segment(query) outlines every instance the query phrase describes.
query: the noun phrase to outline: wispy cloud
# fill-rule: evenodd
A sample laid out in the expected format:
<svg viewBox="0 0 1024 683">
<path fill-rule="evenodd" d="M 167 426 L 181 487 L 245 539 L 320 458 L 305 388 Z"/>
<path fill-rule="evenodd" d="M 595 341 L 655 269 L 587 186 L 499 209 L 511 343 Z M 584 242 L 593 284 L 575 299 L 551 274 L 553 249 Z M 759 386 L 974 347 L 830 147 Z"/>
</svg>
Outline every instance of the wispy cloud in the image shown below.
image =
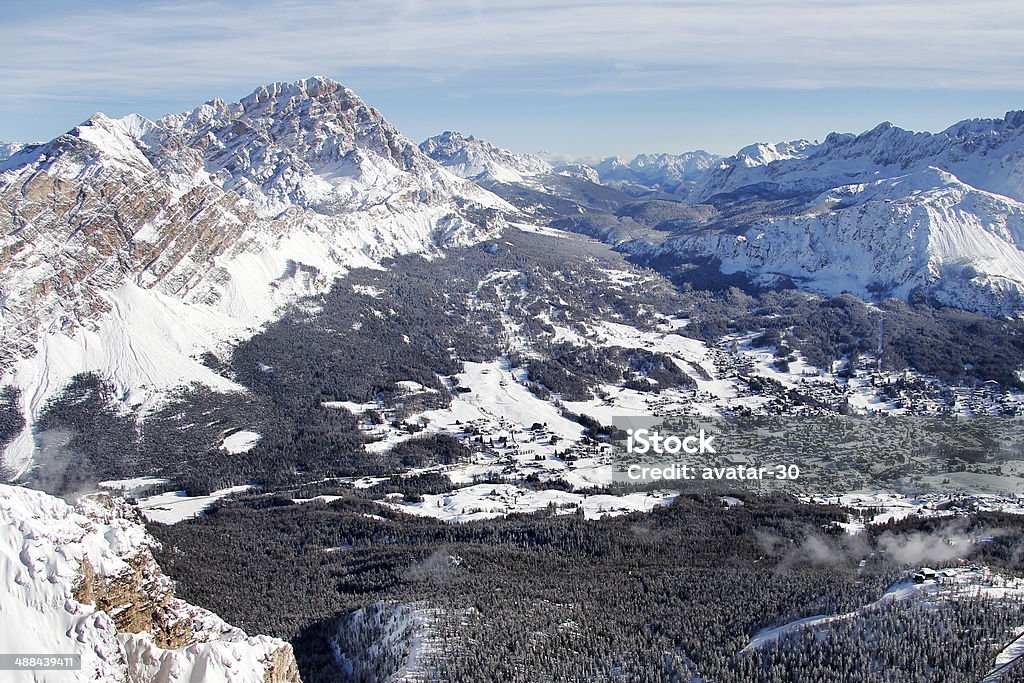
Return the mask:
<svg viewBox="0 0 1024 683">
<path fill-rule="evenodd" d="M 607 2 L 600 0 L 389 1 L 375 2 L 256 2 L 74 3 L 61 13 L 22 14 L 5 23 L 0 50 L 0 83 L 8 106 L 50 98 L 112 98 L 164 96 L 319 73 L 340 77 L 372 73 L 400 88 L 424 81 L 509 89 L 587 93 L 690 88 L 808 88 L 1021 89 L 1019 75 L 1024 62 L 1024 4 L 985 0 L 971 3 L 909 0 L 821 2 L 817 0 L 762 1 L 756 0 Z"/>
</svg>

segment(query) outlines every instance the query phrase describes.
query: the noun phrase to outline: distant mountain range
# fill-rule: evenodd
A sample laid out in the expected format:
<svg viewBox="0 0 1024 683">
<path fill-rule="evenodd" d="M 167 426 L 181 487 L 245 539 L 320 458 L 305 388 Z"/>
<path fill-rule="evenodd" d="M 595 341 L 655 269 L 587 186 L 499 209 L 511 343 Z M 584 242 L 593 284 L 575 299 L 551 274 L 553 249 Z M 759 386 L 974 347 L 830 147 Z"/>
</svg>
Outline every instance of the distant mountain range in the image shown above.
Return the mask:
<svg viewBox="0 0 1024 683">
<path fill-rule="evenodd" d="M 720 160 L 719 156 L 700 150 L 678 154 L 639 154 L 628 162 L 618 157 L 608 157 L 594 166 L 599 176 L 601 182 L 616 186 L 628 192 L 632 190 L 638 194 L 647 193 L 654 189 L 683 197 L 687 196 L 697 182 Z"/>
<path fill-rule="evenodd" d="M 881 297 L 914 298 L 996 316 L 1018 316 L 1024 309 L 1024 112 L 1010 112 L 1004 118 L 963 121 L 938 134 L 911 132 L 884 123 L 860 135 L 832 133 L 820 144 L 805 140 L 748 146 L 725 159 L 702 151 L 679 154 L 639 155 L 628 162 L 613 157 L 594 164 L 598 182 L 638 200 L 675 201 L 676 208 L 658 207 L 665 220 L 651 224 L 662 234 L 638 239 L 625 223 L 591 217 L 584 232 L 617 241 L 640 258 L 653 259 L 667 255 L 690 259 L 711 259 L 724 273 L 741 273 L 765 285 L 785 283 L 828 295 L 848 292 L 866 299 Z M 503 166 L 508 153 L 474 139 L 475 164 L 493 169 Z M 602 209 L 619 219 L 652 212 L 647 208 L 609 211 L 577 195 L 582 212 Z M 431 155 L 445 165 L 461 154 L 450 145 L 445 156 Z M 536 185 L 514 177 L 506 172 L 506 182 Z M 497 150 L 482 161 L 486 148 Z"/>
<path fill-rule="evenodd" d="M 671 241 L 667 248 L 715 257 L 727 272 L 743 271 L 761 279 L 788 278 L 809 289 L 830 294 L 846 290 L 864 298 L 919 296 L 937 303 L 999 316 L 1017 316 L 1024 306 L 1024 112 L 1009 112 L 1004 119 L 965 120 L 938 134 L 909 132 L 886 123 L 860 135 L 830 134 L 820 145 L 801 141 L 783 145 L 750 147 L 716 165 L 699 180 L 686 202 L 716 207 L 706 222 Z"/>
<path fill-rule="evenodd" d="M 538 156 L 527 154 L 516 154 L 500 148 L 488 142 L 456 132 L 447 131 L 439 135 L 427 139 L 418 146 L 421 151 L 460 177 L 476 180 L 489 180 L 501 182 L 521 182 L 524 178 L 551 173 L 554 167 Z"/>
</svg>

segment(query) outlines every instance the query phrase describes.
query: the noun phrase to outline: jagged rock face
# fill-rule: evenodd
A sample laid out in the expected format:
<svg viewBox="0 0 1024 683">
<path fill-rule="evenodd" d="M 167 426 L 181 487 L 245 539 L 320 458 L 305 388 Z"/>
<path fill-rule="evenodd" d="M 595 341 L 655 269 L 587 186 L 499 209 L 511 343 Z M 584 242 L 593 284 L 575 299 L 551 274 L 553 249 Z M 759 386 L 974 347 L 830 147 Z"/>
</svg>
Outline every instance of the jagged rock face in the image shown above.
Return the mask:
<svg viewBox="0 0 1024 683">
<path fill-rule="evenodd" d="M 209 187 L 194 187 L 176 197 L 152 166 L 103 164 L 102 153 L 70 134 L 60 141 L 56 158 L 41 159 L 32 172 L 22 171 L 23 182 L 7 184 L 0 194 L 0 207 L 11 219 L 13 232 L 7 235 L 0 256 L 0 290 L 3 294 L 4 355 L 31 354 L 39 326 L 53 323 L 70 332 L 77 325 L 94 321 L 110 307 L 103 295 L 128 277 L 172 295 L 186 296 L 207 278 L 218 277 L 213 261 L 232 247 L 245 248 L 241 241 L 245 228 L 260 224 L 252 210 L 239 205 L 239 196 Z M 91 171 L 69 174 L 68 164 L 79 163 Z M 0 356 L 0 364 L 12 358 Z"/>
<path fill-rule="evenodd" d="M 0 485 L 0 518 L 6 530 L 0 536 L 0 575 L 6 588 L 0 637 L 11 652 L 44 652 L 81 654 L 83 670 L 54 675 L 50 680 L 93 681 L 145 680 L 160 683 L 197 680 L 242 683 L 299 683 L 299 676 L 290 644 L 264 636 L 251 637 L 207 611 L 175 598 L 172 582 L 161 572 L 150 551 L 153 544 L 136 512 L 124 501 L 96 495 L 81 500 L 77 509 L 59 499 L 25 488 Z M 9 672 L 11 681 L 34 681 L 32 672 Z"/>
<path fill-rule="evenodd" d="M 460 177 L 478 180 L 511 183 L 521 182 L 528 177 L 552 173 L 552 166 L 538 156 L 527 154 L 518 154 L 498 147 L 486 141 L 456 132 L 447 131 L 439 135 L 429 138 L 419 145 L 421 151 Z"/>
<path fill-rule="evenodd" d="M 164 579 L 150 553 L 141 552 L 126 559 L 128 566 L 116 576 L 106 577 L 97 574 L 86 556 L 80 563 L 80 577 L 72 592 L 76 600 L 111 615 L 118 633 L 134 634 L 148 633 L 156 645 L 163 649 L 180 649 L 195 641 L 188 615 L 181 613 L 173 602 L 174 594 L 172 586 Z"/>
<path fill-rule="evenodd" d="M 435 252 L 448 245 L 464 245 L 495 234 L 512 208 L 489 192 L 442 169 L 349 89 L 326 78 L 263 86 L 237 104 L 214 100 L 190 112 L 151 121 L 135 114 L 116 121 L 100 114 L 47 144 L 5 148 L 11 155 L 0 161 L 0 208 L 5 224 L 0 232 L 0 378 L 20 388 L 25 422 L 30 425 L 48 397 L 77 372 L 94 371 L 110 377 L 124 393 L 197 381 L 224 388 L 193 361 L 204 351 L 250 333 L 296 297 L 326 291 L 336 275 L 355 265 L 372 265 L 400 253 Z M 32 440 L 24 436 L 4 453 L 8 465 L 21 472 L 31 459 Z M 139 326 L 151 328 L 145 339 L 138 336 Z"/>
<path fill-rule="evenodd" d="M 365 105 L 352 91 L 335 82 L 319 78 L 287 84 L 278 83 L 262 87 L 235 105 L 216 100 L 186 115 L 166 117 L 160 121 L 158 134 L 150 136 L 156 144 L 170 152 L 160 163 L 165 173 L 184 177 L 205 172 L 217 187 L 234 191 L 253 202 L 262 214 L 272 217 L 294 204 L 330 216 L 382 202 L 408 200 L 428 203 L 448 200 L 460 194 L 474 194 L 478 200 L 485 195 L 441 172 L 375 110 Z"/>
<path fill-rule="evenodd" d="M 290 647 L 280 648 L 273 651 L 267 664 L 262 683 L 301 683 L 298 667 L 293 653 Z"/>
</svg>

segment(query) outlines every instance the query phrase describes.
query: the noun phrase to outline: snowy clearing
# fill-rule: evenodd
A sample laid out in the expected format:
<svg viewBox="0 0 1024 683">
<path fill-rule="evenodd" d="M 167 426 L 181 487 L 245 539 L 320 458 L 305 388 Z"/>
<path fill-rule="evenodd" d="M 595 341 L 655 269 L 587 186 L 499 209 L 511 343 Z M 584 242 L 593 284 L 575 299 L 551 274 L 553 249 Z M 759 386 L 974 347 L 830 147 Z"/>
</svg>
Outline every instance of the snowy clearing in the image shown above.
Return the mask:
<svg viewBox="0 0 1024 683">
<path fill-rule="evenodd" d="M 261 440 L 262 436 L 256 432 L 243 430 L 227 436 L 219 447 L 231 454 L 238 454 L 246 452 L 250 450 Z"/>
<path fill-rule="evenodd" d="M 222 489 L 205 496 L 186 496 L 184 491 L 179 491 L 160 494 L 139 500 L 138 507 L 147 520 L 165 524 L 174 524 L 200 515 L 216 502 L 230 495 L 247 491 L 253 487 L 247 485 Z"/>
<path fill-rule="evenodd" d="M 381 502 L 386 506 L 406 513 L 434 518 L 449 522 L 461 522 L 505 516 L 516 513 L 531 513 L 550 508 L 558 514 L 576 514 L 581 508 L 586 519 L 598 519 L 606 515 L 613 516 L 638 511 L 649 511 L 657 507 L 670 504 L 676 495 L 674 491 L 655 491 L 618 496 L 610 495 L 585 495 L 557 490 L 531 490 L 508 484 L 480 484 L 437 495 L 423 495 L 423 502 L 413 503 Z"/>
</svg>

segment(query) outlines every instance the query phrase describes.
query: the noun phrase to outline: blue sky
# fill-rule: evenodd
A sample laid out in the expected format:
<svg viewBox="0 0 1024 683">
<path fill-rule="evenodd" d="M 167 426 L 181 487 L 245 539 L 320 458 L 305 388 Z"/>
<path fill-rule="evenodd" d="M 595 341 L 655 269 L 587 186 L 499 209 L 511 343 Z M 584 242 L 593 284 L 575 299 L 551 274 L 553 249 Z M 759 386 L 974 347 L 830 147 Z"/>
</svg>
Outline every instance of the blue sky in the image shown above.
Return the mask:
<svg viewBox="0 0 1024 683">
<path fill-rule="evenodd" d="M 739 0 L 606 2 L 602 0 L 397 0 L 309 2 L 215 1 L 177 2 L 60 1 L 5 4 L 0 36 L 0 140 L 48 140 L 99 110 L 115 117 L 136 111 L 150 117 L 186 110 L 216 96 L 235 101 L 263 83 L 324 74 L 348 84 L 415 141 L 448 128 L 465 131 L 517 151 L 545 150 L 578 157 L 702 148 L 727 154 L 750 142 L 822 137 L 832 130 L 860 132 L 885 119 L 914 130 L 938 130 L 962 118 L 1000 116 L 1009 109 L 1024 109 L 1024 4 L 1010 0 L 945 1 Z"/>
</svg>

